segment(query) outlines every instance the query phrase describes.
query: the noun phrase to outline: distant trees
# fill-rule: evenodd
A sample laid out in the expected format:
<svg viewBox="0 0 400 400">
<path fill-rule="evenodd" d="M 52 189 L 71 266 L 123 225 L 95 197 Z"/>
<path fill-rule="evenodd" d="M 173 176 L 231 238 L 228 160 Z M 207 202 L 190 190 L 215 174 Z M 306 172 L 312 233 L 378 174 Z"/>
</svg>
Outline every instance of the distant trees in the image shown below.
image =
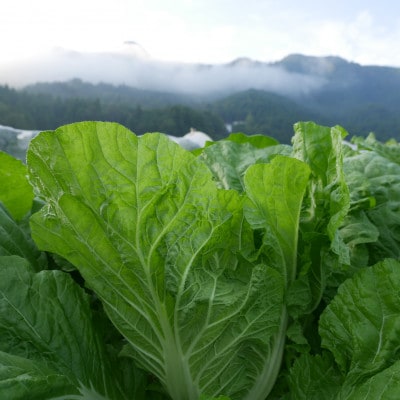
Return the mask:
<svg viewBox="0 0 400 400">
<path fill-rule="evenodd" d="M 39 130 L 49 130 L 68 123 L 86 120 L 99 120 L 119 122 L 129 128 L 137 134 L 142 134 L 146 132 L 157 131 L 177 136 L 181 136 L 187 133 L 192 127 L 205 132 L 212 137 L 218 138 L 226 136 L 227 131 L 222 119 L 208 110 L 197 110 L 181 105 L 176 105 L 155 109 L 143 109 L 138 105 L 132 105 L 128 102 L 117 102 L 103 101 L 98 98 L 66 97 L 67 98 L 55 97 L 49 94 L 18 91 L 7 86 L 0 86 L 0 124 L 22 129 Z"/>
<path fill-rule="evenodd" d="M 262 134 L 274 137 L 282 143 L 290 143 L 293 133 L 293 124 L 298 121 L 311 120 L 322 125 L 342 125 L 351 135 L 364 136 L 373 131 L 381 141 L 393 138 L 400 140 L 400 116 L 394 93 L 390 97 L 393 101 L 390 106 L 386 103 L 377 101 L 381 99 L 376 92 L 369 102 L 366 93 L 364 101 L 360 103 L 361 87 L 344 96 L 342 90 L 330 88 L 296 101 L 287 97 L 264 91 L 253 89 L 233 94 L 219 99 L 203 98 L 196 96 L 148 91 L 128 87 L 103 84 L 94 85 L 77 80 L 66 82 L 37 84 L 22 90 L 16 90 L 6 86 L 0 86 L 0 124 L 31 130 L 49 130 L 68 123 L 89 120 L 115 121 L 121 123 L 139 135 L 148 132 L 158 131 L 177 136 L 182 136 L 192 128 L 203 131 L 216 140 L 225 137 L 228 133 L 225 125 L 230 125 L 233 132 L 242 132 L 248 134 Z"/>
<path fill-rule="evenodd" d="M 293 135 L 293 124 L 301 120 L 314 120 L 318 123 L 320 119 L 318 115 L 307 109 L 300 106 L 291 100 L 279 95 L 263 91 L 251 89 L 246 91 L 231 95 L 214 103 L 211 109 L 222 117 L 226 121 L 232 122 L 232 130 L 236 132 L 240 131 L 249 134 L 262 134 L 274 137 L 283 143 L 289 143 Z"/>
</svg>

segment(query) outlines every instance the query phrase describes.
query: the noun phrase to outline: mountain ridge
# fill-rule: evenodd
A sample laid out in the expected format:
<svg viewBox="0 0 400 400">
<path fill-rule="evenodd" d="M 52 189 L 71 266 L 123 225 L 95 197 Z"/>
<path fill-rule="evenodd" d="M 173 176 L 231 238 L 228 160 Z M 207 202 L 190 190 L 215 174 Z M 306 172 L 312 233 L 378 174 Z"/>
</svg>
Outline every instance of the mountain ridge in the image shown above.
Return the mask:
<svg viewBox="0 0 400 400">
<path fill-rule="evenodd" d="M 92 111 L 86 114 L 80 112 L 76 118 L 85 116 L 105 118 L 104 114 L 96 114 L 96 110 L 100 112 L 112 108 L 112 113 L 105 114 L 107 118 L 120 118 L 120 122 L 131 121 L 143 110 L 158 109 L 180 105 L 216 115 L 229 127 L 240 129 L 247 133 L 260 133 L 272 136 L 277 132 L 285 137 L 290 136 L 294 119 L 312 119 L 323 125 L 343 125 L 351 134 L 365 136 L 372 131 L 383 140 L 391 138 L 400 139 L 400 67 L 363 66 L 336 56 L 317 57 L 298 54 L 292 54 L 274 63 L 255 61 L 248 58 L 240 58 L 223 65 L 174 65 L 168 72 L 178 74 L 174 79 L 176 83 L 183 70 L 187 75 L 177 87 L 172 84 L 167 87 L 159 87 L 154 83 L 152 88 L 146 89 L 125 83 L 117 84 L 110 82 L 94 83 L 77 78 L 64 81 L 35 83 L 18 89 L 18 95 L 48 96 L 47 105 L 52 99 L 60 103 L 57 108 L 68 107 L 69 112 L 74 109 L 85 108 Z M 181 90 L 183 85 L 191 78 L 199 77 L 195 86 Z M 196 92 L 206 77 L 211 78 L 207 86 Z M 24 121 L 34 121 L 36 117 L 32 113 Z M 45 128 L 28 125 L 28 129 Z M 16 112 L 11 104 L 8 109 Z M 228 70 L 235 71 L 229 76 Z M 217 87 L 211 84 L 218 81 Z"/>
</svg>

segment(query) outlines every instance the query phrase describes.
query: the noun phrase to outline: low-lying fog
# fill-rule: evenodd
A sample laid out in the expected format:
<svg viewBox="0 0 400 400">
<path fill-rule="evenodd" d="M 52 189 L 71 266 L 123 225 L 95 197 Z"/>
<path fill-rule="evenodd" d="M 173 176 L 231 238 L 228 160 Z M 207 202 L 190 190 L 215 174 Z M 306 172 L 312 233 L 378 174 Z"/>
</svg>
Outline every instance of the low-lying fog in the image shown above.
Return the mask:
<svg viewBox="0 0 400 400">
<path fill-rule="evenodd" d="M 202 64 L 190 64 L 158 61 L 133 51 L 125 51 L 102 53 L 83 53 L 61 49 L 56 49 L 51 52 L 32 58 L 28 58 L 22 61 L 0 65 L 0 84 L 7 84 L 14 87 L 19 87 L 38 82 L 64 81 L 77 78 L 93 83 L 102 82 L 116 84 L 125 84 L 136 88 L 170 92 L 207 94 L 213 92 L 245 90 L 251 88 L 267 90 L 286 95 L 297 96 L 316 89 L 325 83 L 324 77 L 290 72 L 279 65 L 253 61 L 245 58 L 235 60 L 230 63 L 210 65 Z"/>
</svg>

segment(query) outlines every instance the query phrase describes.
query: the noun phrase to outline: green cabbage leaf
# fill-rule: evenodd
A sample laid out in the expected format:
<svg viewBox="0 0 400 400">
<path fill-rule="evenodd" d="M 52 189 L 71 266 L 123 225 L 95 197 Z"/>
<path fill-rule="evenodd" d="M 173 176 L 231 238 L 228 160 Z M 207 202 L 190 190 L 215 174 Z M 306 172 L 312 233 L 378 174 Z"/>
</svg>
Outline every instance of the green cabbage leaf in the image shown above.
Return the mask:
<svg viewBox="0 0 400 400">
<path fill-rule="evenodd" d="M 400 299 L 398 295 L 400 284 L 400 264 L 398 260 L 386 259 L 369 268 L 362 269 L 339 287 L 338 293 L 321 315 L 319 330 L 324 351 L 321 355 L 305 354 L 298 358 L 290 372 L 290 394 L 284 399 L 309 400 L 325 399 L 330 400 L 382 400 L 397 399 L 400 395 Z"/>
<path fill-rule="evenodd" d="M 31 218 L 32 234 L 40 249 L 56 253 L 71 262 L 81 273 L 86 285 L 99 297 L 109 318 L 127 341 L 121 355 L 133 358 L 138 365 L 158 378 L 173 400 L 197 400 L 201 395 L 209 397 L 228 396 L 232 399 L 263 400 L 269 394 L 279 373 L 285 340 L 288 317 L 285 302 L 287 290 L 296 273 L 297 245 L 300 211 L 310 172 L 306 164 L 291 157 L 277 156 L 268 164 L 259 164 L 248 168 L 243 178 L 247 194 L 219 188 L 208 166 L 201 160 L 160 134 L 147 134 L 139 138 L 118 124 L 93 122 L 69 125 L 52 132 L 41 133 L 31 143 L 28 153 L 30 179 L 38 196 L 45 202 L 45 206 Z"/>
<path fill-rule="evenodd" d="M 50 399 L 68 395 L 67 399 L 79 398 L 72 396 L 84 392 L 93 397 L 78 397 L 92 399 L 96 395 L 102 395 L 111 400 L 127 399 L 117 383 L 117 377 L 112 368 L 112 359 L 109 355 L 91 313 L 88 296 L 72 279 L 69 275 L 61 271 L 43 271 L 36 273 L 26 260 L 17 256 L 1 256 L 0 264 L 0 397 L 15 400 L 31 399 L 36 400 Z"/>
</svg>

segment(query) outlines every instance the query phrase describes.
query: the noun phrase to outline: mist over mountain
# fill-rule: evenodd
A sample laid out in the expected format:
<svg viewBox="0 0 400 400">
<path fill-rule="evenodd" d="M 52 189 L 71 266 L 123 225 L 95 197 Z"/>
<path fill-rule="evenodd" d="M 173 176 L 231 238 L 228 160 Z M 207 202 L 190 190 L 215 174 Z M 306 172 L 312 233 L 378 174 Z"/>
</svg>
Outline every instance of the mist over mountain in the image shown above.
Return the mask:
<svg viewBox="0 0 400 400">
<path fill-rule="evenodd" d="M 104 83 L 134 88 L 138 90 L 186 96 L 185 103 L 190 102 L 188 95 L 195 101 L 195 97 L 204 98 L 216 98 L 251 89 L 256 89 L 276 93 L 298 100 L 306 99 L 314 107 L 324 108 L 333 106 L 345 108 L 357 101 L 383 102 L 388 107 L 400 100 L 400 68 L 364 66 L 334 56 L 316 57 L 293 54 L 279 61 L 267 63 L 246 58 L 240 58 L 224 64 L 195 64 L 159 61 L 151 58 L 140 45 L 132 41 L 126 43 L 117 51 L 98 53 L 84 53 L 60 49 L 17 63 L 1 64 L 0 69 L 0 83 L 19 88 L 41 82 L 53 83 L 69 81 L 75 79 L 94 84 Z"/>
<path fill-rule="evenodd" d="M 297 96 L 317 89 L 326 83 L 324 76 L 317 76 L 306 72 L 290 71 L 277 63 L 273 64 L 255 61 L 245 58 L 241 58 L 225 64 L 193 64 L 174 62 L 167 62 L 156 60 L 148 56 L 133 42 L 129 46 L 115 52 L 93 53 L 84 53 L 62 49 L 57 49 L 50 53 L 26 60 L 22 63 L 8 64 L 0 66 L 0 84 L 7 84 L 18 88 L 38 82 L 46 82 L 65 81 L 77 78 L 90 83 L 110 83 L 116 85 L 126 85 L 141 89 L 166 92 L 201 95 L 215 93 L 232 93 L 252 88 L 265 90 L 283 94 Z"/>
<path fill-rule="evenodd" d="M 303 74 L 307 74 L 324 79 L 324 84 L 312 91 L 308 93 L 307 99 L 312 102 L 313 107 L 316 106 L 324 108 L 333 106 L 340 107 L 344 110 L 351 106 L 369 103 L 381 104 L 392 109 L 397 109 L 400 101 L 400 68 L 373 66 L 362 66 L 356 63 L 350 62 L 338 57 L 313 57 L 301 55 L 291 55 L 274 64 L 289 72 Z"/>
<path fill-rule="evenodd" d="M 56 53 L 10 68 L 0 67 L 0 84 L 11 85 L 0 94 L 0 123 L 27 129 L 53 129 L 61 124 L 86 119 L 103 119 L 121 122 L 136 132 L 162 130 L 171 135 L 181 135 L 194 126 L 222 138 L 228 132 L 224 127 L 249 134 L 260 133 L 276 137 L 288 143 L 292 133 L 292 124 L 300 120 L 311 120 L 324 125 L 342 125 L 353 135 L 365 136 L 372 131 L 381 139 L 400 138 L 400 68 L 361 65 L 335 56 L 320 57 L 292 54 L 279 61 L 269 63 L 243 58 L 224 64 L 209 65 L 160 62 L 153 59 L 136 43 L 132 42 L 119 51 L 107 53 L 78 53 L 59 49 Z"/>
</svg>

